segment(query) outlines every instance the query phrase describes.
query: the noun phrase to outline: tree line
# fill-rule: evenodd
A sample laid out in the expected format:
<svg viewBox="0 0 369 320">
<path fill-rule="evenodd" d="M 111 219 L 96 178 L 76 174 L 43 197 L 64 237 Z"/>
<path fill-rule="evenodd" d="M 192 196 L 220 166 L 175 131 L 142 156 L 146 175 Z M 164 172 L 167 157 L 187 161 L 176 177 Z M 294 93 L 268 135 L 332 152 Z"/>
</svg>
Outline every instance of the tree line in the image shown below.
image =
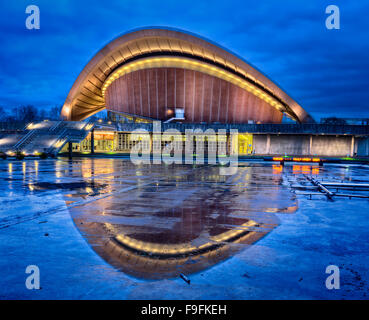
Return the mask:
<svg viewBox="0 0 369 320">
<path fill-rule="evenodd" d="M 47 119 L 48 120 L 60 120 L 61 106 L 55 106 L 47 110 L 41 108 L 37 108 L 32 105 L 28 105 L 24 106 L 20 106 L 12 108 L 7 108 L 0 106 L 0 122 L 13 122 L 17 121 L 22 122 L 29 122 L 43 120 Z"/>
</svg>

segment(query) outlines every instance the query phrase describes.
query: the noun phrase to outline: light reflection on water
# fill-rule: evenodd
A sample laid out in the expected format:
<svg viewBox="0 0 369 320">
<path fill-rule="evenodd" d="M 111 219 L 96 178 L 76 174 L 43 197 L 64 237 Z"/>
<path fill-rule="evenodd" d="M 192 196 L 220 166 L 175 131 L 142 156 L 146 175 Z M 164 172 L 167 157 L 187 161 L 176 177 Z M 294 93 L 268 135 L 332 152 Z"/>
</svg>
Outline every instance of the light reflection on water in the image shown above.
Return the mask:
<svg viewBox="0 0 369 320">
<path fill-rule="evenodd" d="M 220 176 L 218 167 L 210 166 L 203 167 L 154 165 L 134 166 L 131 162 L 119 159 L 90 159 L 50 160 L 0 161 L 0 180 L 3 184 L 4 209 L 0 216 L 0 229 L 58 211 L 61 202 L 48 201 L 62 194 L 77 228 L 95 251 L 110 263 L 128 274 L 142 278 L 155 279 L 176 277 L 181 273 L 189 274 L 209 268 L 244 250 L 245 255 L 250 254 L 246 249 L 278 226 L 280 214 L 293 214 L 297 208 L 297 202 L 289 187 L 290 183 L 308 184 L 304 175 L 318 175 L 318 179 L 328 181 L 367 183 L 368 167 L 356 165 L 331 165 L 287 164 L 283 166 L 267 162 L 241 163 L 236 173 L 231 176 Z M 23 203 L 30 208 L 23 211 Z M 19 210 L 6 210 L 18 206 Z"/>
<path fill-rule="evenodd" d="M 127 161 L 96 159 L 82 161 L 80 175 L 104 186 L 101 192 L 106 195 L 98 200 L 70 208 L 71 215 L 77 227 L 94 249 L 107 261 L 123 271 L 136 277 L 154 279 L 176 277 L 181 273 L 190 274 L 210 267 L 246 248 L 278 226 L 279 221 L 274 213 L 292 213 L 296 211 L 297 205 L 293 194 L 282 184 L 281 171 L 276 174 L 271 166 L 256 165 L 242 165 L 233 176 L 219 176 L 219 168 L 214 166 L 177 166 L 146 165 L 136 166 Z M 79 194 L 68 194 L 68 203 L 72 204 Z M 77 173 L 72 166 L 72 176 Z"/>
<path fill-rule="evenodd" d="M 312 174 L 326 177 L 326 167 L 292 164 L 283 166 L 270 163 L 240 163 L 236 173 L 231 176 L 219 176 L 219 167 L 213 166 L 169 165 L 147 165 L 135 166 L 129 161 L 118 159 L 98 159 L 86 158 L 69 161 L 59 160 L 35 160 L 7 162 L 0 168 L 9 190 L 18 190 L 23 187 L 28 192 L 36 195 L 62 193 L 77 228 L 95 251 L 111 264 L 130 275 L 141 278 L 154 279 L 176 277 L 181 273 L 189 274 L 209 268 L 229 258 L 250 246 L 279 225 L 278 214 L 293 214 L 297 209 L 297 202 L 286 181 L 294 175 Z M 351 180 L 352 167 L 338 166 L 330 170 L 330 176 L 340 180 Z"/>
</svg>

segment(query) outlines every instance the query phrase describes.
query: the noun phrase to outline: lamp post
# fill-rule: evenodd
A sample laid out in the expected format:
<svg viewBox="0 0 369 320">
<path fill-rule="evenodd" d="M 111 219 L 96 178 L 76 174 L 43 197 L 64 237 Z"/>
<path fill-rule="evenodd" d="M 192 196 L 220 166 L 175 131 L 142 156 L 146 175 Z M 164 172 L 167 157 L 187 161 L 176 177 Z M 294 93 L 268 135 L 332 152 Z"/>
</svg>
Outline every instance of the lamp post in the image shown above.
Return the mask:
<svg viewBox="0 0 369 320">
<path fill-rule="evenodd" d="M 91 149 L 90 147 L 91 151 L 91 154 L 94 154 L 94 127 L 91 131 L 91 141 L 90 139 L 91 145 Z"/>
</svg>

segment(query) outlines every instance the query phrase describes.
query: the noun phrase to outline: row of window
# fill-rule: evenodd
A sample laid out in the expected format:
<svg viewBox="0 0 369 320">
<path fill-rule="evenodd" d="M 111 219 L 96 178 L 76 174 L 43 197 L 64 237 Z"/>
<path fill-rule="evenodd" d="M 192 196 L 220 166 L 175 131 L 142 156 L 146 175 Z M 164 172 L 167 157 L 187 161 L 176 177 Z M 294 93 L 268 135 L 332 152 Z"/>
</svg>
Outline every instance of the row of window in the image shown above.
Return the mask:
<svg viewBox="0 0 369 320">
<path fill-rule="evenodd" d="M 116 151 L 117 150 L 121 151 L 126 150 L 131 150 L 136 144 L 140 142 L 140 147 L 144 150 L 150 150 L 150 141 L 146 140 L 139 141 L 135 140 L 131 140 L 130 134 L 119 133 L 117 139 Z M 195 151 L 197 147 L 200 150 L 207 150 L 210 152 L 216 152 L 218 147 L 218 150 L 226 150 L 226 141 L 208 141 L 198 142 L 194 141 L 193 148 Z M 153 140 L 152 145 L 153 149 L 157 150 L 161 147 L 162 151 L 166 147 L 170 148 L 170 144 L 172 144 L 174 150 L 185 150 L 185 142 L 181 141 L 161 140 L 162 141 Z"/>
</svg>

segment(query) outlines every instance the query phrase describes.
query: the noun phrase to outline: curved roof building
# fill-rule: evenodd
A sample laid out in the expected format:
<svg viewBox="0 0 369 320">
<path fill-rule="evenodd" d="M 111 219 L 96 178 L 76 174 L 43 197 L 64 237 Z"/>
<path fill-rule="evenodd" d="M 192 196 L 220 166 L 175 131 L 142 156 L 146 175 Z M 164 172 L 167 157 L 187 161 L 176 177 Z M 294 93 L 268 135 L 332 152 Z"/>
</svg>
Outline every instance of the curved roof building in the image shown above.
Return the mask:
<svg viewBox="0 0 369 320">
<path fill-rule="evenodd" d="M 283 113 L 299 122 L 309 122 L 311 118 L 304 109 L 268 78 L 245 61 L 222 47 L 195 35 L 178 30 L 163 28 L 147 28 L 126 33 L 109 43 L 96 54 L 84 68 L 70 90 L 62 110 L 62 116 L 69 120 L 82 120 L 105 108 L 111 111 L 165 121 L 173 116 L 174 109 L 179 108 L 184 110 L 184 122 L 194 122 L 247 123 L 249 119 L 259 123 L 281 123 Z"/>
</svg>

